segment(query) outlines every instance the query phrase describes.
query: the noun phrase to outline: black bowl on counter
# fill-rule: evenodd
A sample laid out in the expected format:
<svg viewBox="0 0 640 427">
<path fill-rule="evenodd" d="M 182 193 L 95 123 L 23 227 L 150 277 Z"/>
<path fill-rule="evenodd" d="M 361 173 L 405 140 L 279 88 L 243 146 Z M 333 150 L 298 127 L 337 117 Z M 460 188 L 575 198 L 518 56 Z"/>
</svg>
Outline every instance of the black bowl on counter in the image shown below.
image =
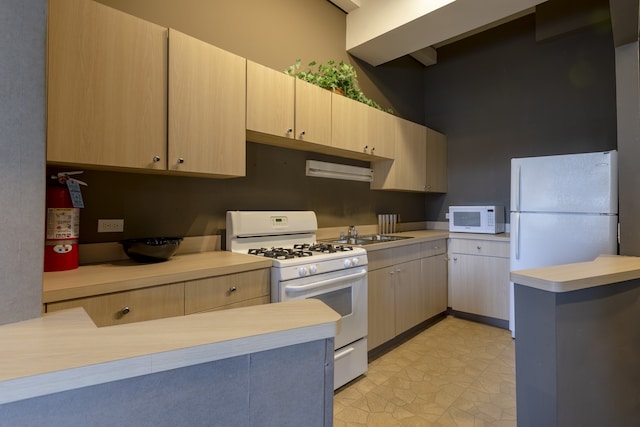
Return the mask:
<svg viewBox="0 0 640 427">
<path fill-rule="evenodd" d="M 123 247 L 125 254 L 135 261 L 142 263 L 153 263 L 165 261 L 171 258 L 178 248 L 183 239 L 172 237 L 156 237 L 152 238 L 148 238 L 126 239 L 119 242 Z"/>
</svg>

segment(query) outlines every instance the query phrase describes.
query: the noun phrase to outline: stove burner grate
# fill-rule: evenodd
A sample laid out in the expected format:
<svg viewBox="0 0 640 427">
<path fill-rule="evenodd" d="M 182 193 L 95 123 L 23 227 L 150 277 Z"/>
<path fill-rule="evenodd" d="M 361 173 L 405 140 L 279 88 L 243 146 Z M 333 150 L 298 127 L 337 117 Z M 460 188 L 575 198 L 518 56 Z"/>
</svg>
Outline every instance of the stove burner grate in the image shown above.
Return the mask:
<svg viewBox="0 0 640 427">
<path fill-rule="evenodd" d="M 325 243 L 316 243 L 312 244 L 294 244 L 293 248 L 263 248 L 249 249 L 247 254 L 262 256 L 275 259 L 288 259 L 311 256 L 315 254 L 328 254 L 341 252 L 352 251 L 354 247 L 348 246 L 327 244 Z"/>
</svg>

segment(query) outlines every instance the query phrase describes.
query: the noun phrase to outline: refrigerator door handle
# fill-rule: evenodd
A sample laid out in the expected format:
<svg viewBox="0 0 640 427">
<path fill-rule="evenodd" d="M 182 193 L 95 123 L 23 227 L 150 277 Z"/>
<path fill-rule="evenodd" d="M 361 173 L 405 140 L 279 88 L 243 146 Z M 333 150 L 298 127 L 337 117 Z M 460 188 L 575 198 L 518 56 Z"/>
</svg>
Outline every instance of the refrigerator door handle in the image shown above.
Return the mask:
<svg viewBox="0 0 640 427">
<path fill-rule="evenodd" d="M 521 211 L 520 206 L 521 202 L 520 198 L 521 190 L 521 165 L 517 165 L 516 172 L 514 178 L 514 186 L 515 192 L 514 196 L 515 202 L 515 211 Z"/>
<path fill-rule="evenodd" d="M 514 221 L 511 225 L 512 241 L 514 244 L 515 260 L 520 260 L 520 244 L 519 233 L 520 217 L 520 213 L 514 213 L 513 216 Z"/>
</svg>

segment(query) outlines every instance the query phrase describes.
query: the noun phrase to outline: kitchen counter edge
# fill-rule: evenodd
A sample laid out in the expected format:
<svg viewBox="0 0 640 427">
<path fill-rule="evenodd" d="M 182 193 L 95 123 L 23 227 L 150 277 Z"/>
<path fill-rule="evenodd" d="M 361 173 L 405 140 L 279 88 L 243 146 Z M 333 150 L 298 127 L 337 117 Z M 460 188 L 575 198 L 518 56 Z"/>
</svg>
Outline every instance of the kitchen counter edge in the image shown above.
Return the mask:
<svg viewBox="0 0 640 427">
<path fill-rule="evenodd" d="M 334 337 L 339 329 L 340 316 L 323 303 L 313 298 L 295 301 L 269 304 L 98 328 L 81 308 L 59 311 L 36 319 L 0 326 L 0 404 L 11 402 L 68 390 L 239 356 L 312 341 Z"/>
<path fill-rule="evenodd" d="M 592 261 L 513 271 L 510 274 L 511 282 L 549 292 L 558 293 L 568 292 L 627 281 L 640 278 L 640 257 L 609 255 L 601 255 Z"/>
<path fill-rule="evenodd" d="M 378 242 L 363 246 L 368 252 L 373 251 L 380 250 L 438 240 L 454 238 L 459 239 L 482 240 L 487 240 L 509 242 L 510 235 L 504 233 L 498 234 L 460 233 L 451 233 L 447 230 L 416 230 L 412 231 L 407 231 L 396 233 L 391 233 L 388 235 L 404 237 L 409 237 L 411 238 L 387 242 Z"/>
<path fill-rule="evenodd" d="M 148 264 L 143 264 L 128 260 L 81 266 L 77 269 L 57 272 L 44 272 L 43 277 L 43 303 L 48 303 L 129 290 L 218 276 L 271 267 L 272 260 L 253 256 L 225 251 L 210 251 L 200 253 L 177 255 L 165 262 Z"/>
</svg>

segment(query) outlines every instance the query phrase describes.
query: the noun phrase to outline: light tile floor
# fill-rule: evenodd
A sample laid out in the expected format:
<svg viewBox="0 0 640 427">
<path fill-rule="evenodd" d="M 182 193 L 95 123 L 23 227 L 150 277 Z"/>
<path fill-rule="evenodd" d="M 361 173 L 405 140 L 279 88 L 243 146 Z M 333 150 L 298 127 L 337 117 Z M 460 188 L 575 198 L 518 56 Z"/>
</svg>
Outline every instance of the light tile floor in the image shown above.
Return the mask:
<svg viewBox="0 0 640 427">
<path fill-rule="evenodd" d="M 334 427 L 381 426 L 387 427 L 398 426 L 516 426 L 515 373 L 515 344 L 509 331 L 449 316 L 371 363 L 365 375 L 337 392 L 334 399 Z"/>
</svg>

